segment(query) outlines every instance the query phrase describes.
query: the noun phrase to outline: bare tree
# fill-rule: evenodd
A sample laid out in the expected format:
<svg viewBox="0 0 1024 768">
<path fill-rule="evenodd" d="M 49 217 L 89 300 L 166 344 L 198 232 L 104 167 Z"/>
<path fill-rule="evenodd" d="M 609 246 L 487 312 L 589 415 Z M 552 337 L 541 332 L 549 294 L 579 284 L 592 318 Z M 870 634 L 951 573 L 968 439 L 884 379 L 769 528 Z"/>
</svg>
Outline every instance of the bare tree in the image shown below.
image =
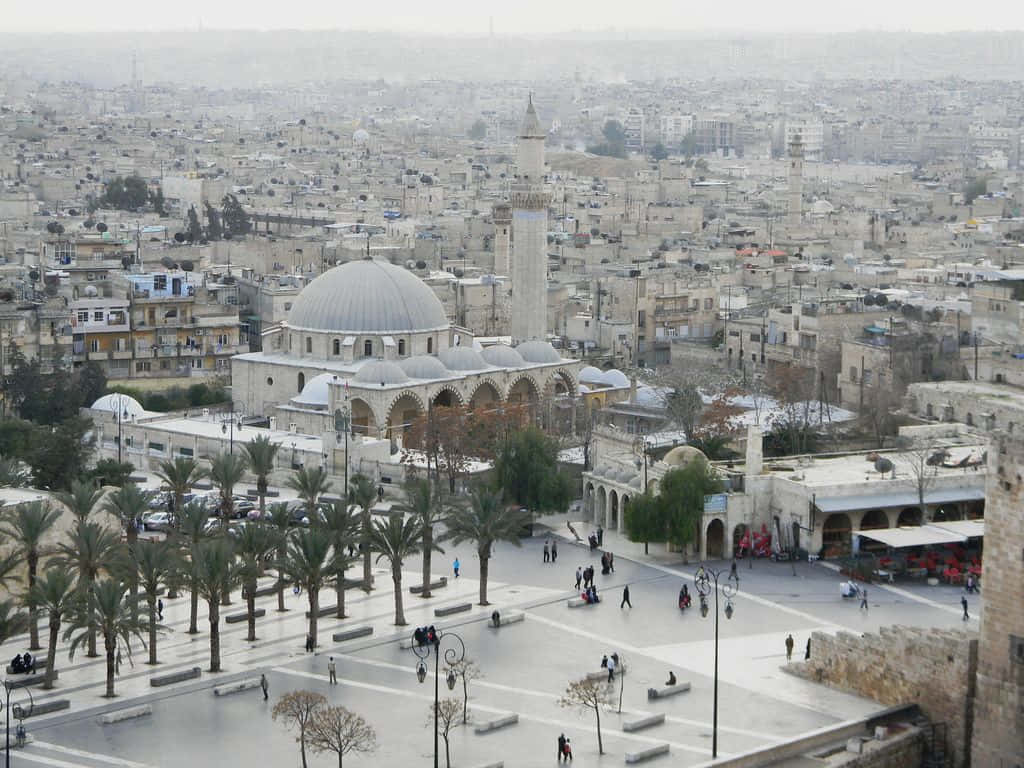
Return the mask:
<svg viewBox="0 0 1024 768">
<path fill-rule="evenodd" d="M 435 727 L 444 740 L 445 748 L 446 768 L 451 768 L 450 751 L 450 732 L 460 726 L 465 722 L 460 715 L 463 715 L 463 705 L 458 699 L 449 697 L 438 702 L 436 713 L 433 704 L 429 705 L 428 717 L 426 725 Z"/>
<path fill-rule="evenodd" d="M 307 740 L 311 735 L 315 719 L 318 713 L 327 703 L 326 698 L 321 694 L 305 690 L 296 690 L 283 695 L 273 707 L 272 716 L 275 721 L 281 717 L 287 729 L 296 729 L 298 733 L 296 740 L 300 746 L 301 759 L 303 768 L 308 768 L 306 750 Z"/>
<path fill-rule="evenodd" d="M 377 747 L 375 730 L 359 715 L 343 707 L 329 706 L 315 710 L 308 737 L 310 748 L 317 753 L 332 752 L 338 755 L 338 768 L 343 768 L 343 756 L 351 752 L 366 753 L 375 751 Z"/>
<path fill-rule="evenodd" d="M 562 707 L 590 710 L 595 712 L 599 753 L 603 755 L 603 746 L 600 721 L 600 712 L 602 707 L 610 708 L 612 691 L 604 679 L 595 681 L 588 678 L 584 678 L 577 681 L 569 683 L 564 695 L 560 698 L 559 703 Z"/>
<path fill-rule="evenodd" d="M 927 439 L 914 439 L 904 453 L 903 460 L 914 483 L 917 493 L 923 522 L 927 520 L 927 507 L 925 503 L 925 496 L 928 490 L 934 483 L 937 472 L 945 457 L 946 452 Z"/>
<path fill-rule="evenodd" d="M 462 681 L 463 695 L 463 724 L 468 723 L 468 686 L 470 682 L 483 676 L 482 672 L 478 665 L 471 659 L 464 658 L 449 666 Z"/>
<path fill-rule="evenodd" d="M 900 399 L 894 388 L 876 385 L 865 391 L 864 402 L 859 417 L 862 428 L 871 432 L 879 449 L 884 448 L 886 437 L 894 432 L 896 421 L 894 411 L 900 407 Z"/>
</svg>

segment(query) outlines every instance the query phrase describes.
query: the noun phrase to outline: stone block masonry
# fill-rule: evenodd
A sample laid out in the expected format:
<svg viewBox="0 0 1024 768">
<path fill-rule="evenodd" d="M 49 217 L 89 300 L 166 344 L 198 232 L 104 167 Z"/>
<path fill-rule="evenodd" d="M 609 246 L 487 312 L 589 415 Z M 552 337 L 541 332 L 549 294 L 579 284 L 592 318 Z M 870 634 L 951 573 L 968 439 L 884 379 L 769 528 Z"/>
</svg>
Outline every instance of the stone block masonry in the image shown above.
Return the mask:
<svg viewBox="0 0 1024 768">
<path fill-rule="evenodd" d="M 953 768 L 968 766 L 972 723 L 974 683 L 978 654 L 978 638 L 975 633 L 895 626 L 881 629 L 880 633 L 857 636 L 843 631 L 834 636 L 816 631 L 811 639 L 812 657 L 809 661 L 791 663 L 785 667 L 786 671 L 814 681 L 870 698 L 889 706 L 916 703 L 931 722 L 947 724 Z"/>
</svg>

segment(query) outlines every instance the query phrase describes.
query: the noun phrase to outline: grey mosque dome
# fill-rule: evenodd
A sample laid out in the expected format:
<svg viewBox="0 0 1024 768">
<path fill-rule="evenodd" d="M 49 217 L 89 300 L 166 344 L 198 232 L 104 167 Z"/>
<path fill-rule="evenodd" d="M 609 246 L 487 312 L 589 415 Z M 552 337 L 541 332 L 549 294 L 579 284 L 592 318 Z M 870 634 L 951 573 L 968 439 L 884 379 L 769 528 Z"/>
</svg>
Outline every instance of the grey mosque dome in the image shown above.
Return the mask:
<svg viewBox="0 0 1024 768">
<path fill-rule="evenodd" d="M 408 375 L 396 363 L 382 360 L 374 360 L 362 366 L 352 380 L 357 383 L 369 385 L 390 385 L 403 384 L 409 381 Z"/>
<path fill-rule="evenodd" d="M 296 404 L 317 407 L 327 407 L 329 400 L 329 386 L 331 382 L 335 377 L 331 374 L 327 373 L 323 373 L 311 378 L 305 385 L 300 394 L 292 398 L 290 401 Z"/>
<path fill-rule="evenodd" d="M 438 357 L 445 367 L 452 371 L 477 371 L 487 369 L 489 366 L 478 352 L 469 347 L 455 346 L 440 351 Z"/>
<path fill-rule="evenodd" d="M 406 269 L 386 262 L 363 259 L 332 268 L 309 283 L 295 300 L 288 318 L 290 328 L 335 333 L 391 333 L 400 334 L 422 331 L 447 330 L 450 325 L 441 302 L 425 283 Z"/>
<path fill-rule="evenodd" d="M 451 373 L 437 357 L 425 355 L 419 355 L 401 360 L 397 363 L 406 374 L 413 379 L 431 380 L 450 377 Z"/>
<path fill-rule="evenodd" d="M 486 348 L 482 351 L 481 356 L 486 362 L 498 367 L 513 368 L 522 367 L 525 363 L 524 359 L 516 350 L 509 346 L 504 344 L 497 344 Z"/>
<path fill-rule="evenodd" d="M 550 343 L 538 340 L 531 340 L 519 344 L 515 349 L 527 363 L 556 363 L 561 361 L 561 355 L 554 349 Z"/>
</svg>

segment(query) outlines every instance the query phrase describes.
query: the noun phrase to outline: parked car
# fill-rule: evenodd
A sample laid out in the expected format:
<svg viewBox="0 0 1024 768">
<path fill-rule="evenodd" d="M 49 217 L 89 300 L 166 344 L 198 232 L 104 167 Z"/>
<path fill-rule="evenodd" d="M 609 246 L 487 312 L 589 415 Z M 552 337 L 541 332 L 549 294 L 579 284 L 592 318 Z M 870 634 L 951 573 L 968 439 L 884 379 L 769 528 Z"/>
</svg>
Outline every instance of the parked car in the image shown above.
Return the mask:
<svg viewBox="0 0 1024 768">
<path fill-rule="evenodd" d="M 144 527 L 146 530 L 159 531 L 168 531 L 172 529 L 175 521 L 174 516 L 166 512 L 157 512 L 151 515 L 144 522 Z"/>
</svg>

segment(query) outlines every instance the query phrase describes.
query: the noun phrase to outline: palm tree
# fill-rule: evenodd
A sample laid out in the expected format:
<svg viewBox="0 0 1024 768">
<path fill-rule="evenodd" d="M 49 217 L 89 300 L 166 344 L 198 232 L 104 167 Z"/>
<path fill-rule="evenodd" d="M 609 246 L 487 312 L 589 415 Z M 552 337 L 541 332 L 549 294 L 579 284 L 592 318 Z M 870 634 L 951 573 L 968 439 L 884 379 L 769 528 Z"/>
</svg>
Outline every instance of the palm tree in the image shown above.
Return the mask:
<svg viewBox="0 0 1024 768">
<path fill-rule="evenodd" d="M 364 590 L 368 592 L 372 589 L 371 558 L 372 554 L 370 543 L 372 531 L 372 507 L 376 494 L 373 482 L 364 474 L 355 474 L 350 480 L 350 501 L 360 507 L 362 532 L 361 543 L 363 555 L 363 572 Z"/>
<path fill-rule="evenodd" d="M 209 517 L 204 505 L 194 502 L 189 502 L 182 508 L 178 523 L 177 530 L 178 542 L 185 550 L 190 551 L 203 540 L 210 537 L 206 527 Z M 191 568 L 184 568 L 183 571 L 188 581 L 190 593 L 190 621 L 188 634 L 198 634 L 198 607 L 199 595 L 196 588 L 194 574 Z M 171 578 L 169 582 L 174 583 L 177 579 Z"/>
<path fill-rule="evenodd" d="M 320 497 L 330 490 L 332 484 L 327 480 L 327 474 L 325 470 L 319 467 L 309 468 L 303 467 L 297 471 L 286 481 L 286 485 L 297 492 L 299 498 L 304 504 L 307 516 L 311 523 L 317 518 L 317 507 Z"/>
<path fill-rule="evenodd" d="M 433 528 L 443 517 L 443 508 L 439 491 L 436 505 L 429 479 L 419 478 L 409 478 L 405 487 L 406 501 L 397 507 L 401 512 L 410 514 L 420 524 L 423 556 L 422 561 L 423 576 L 421 597 L 427 598 L 431 597 L 430 587 L 432 551 L 444 552 L 444 550 L 434 542 Z"/>
<path fill-rule="evenodd" d="M 157 630 L 161 628 L 158 622 L 157 602 L 160 587 L 167 584 L 181 566 L 180 555 L 176 547 L 169 541 L 146 541 L 136 551 L 137 578 L 146 597 L 148 608 L 149 648 L 149 665 L 157 665 Z"/>
<path fill-rule="evenodd" d="M 26 615 L 18 611 L 18 606 L 11 600 L 0 601 L 0 645 L 10 638 L 23 632 L 27 623 L 27 619 Z"/>
<path fill-rule="evenodd" d="M 336 618 L 341 619 L 345 618 L 345 572 L 355 558 L 347 554 L 358 540 L 360 521 L 347 503 L 336 502 L 325 508 L 323 520 L 318 524 L 327 535 L 333 549 L 333 563 L 334 577 L 337 600 Z"/>
<path fill-rule="evenodd" d="M 102 509 L 108 513 L 119 519 L 125 532 L 129 557 L 133 561 L 128 571 L 128 578 L 133 602 L 137 609 L 138 587 L 138 574 L 134 564 L 136 554 L 138 538 L 138 531 L 137 522 L 148 507 L 148 498 L 136 484 L 129 482 L 108 494 L 104 500 Z"/>
<path fill-rule="evenodd" d="M 20 460 L 15 458 L 0 457 L 0 487 L 16 488 L 23 487 L 29 484 L 31 477 L 29 473 L 24 469 Z"/>
<path fill-rule="evenodd" d="M 55 675 L 55 659 L 59 632 L 64 615 L 73 607 L 73 603 L 79 599 L 74 577 L 70 571 L 59 568 L 49 568 L 31 589 L 28 596 L 29 604 L 48 613 L 49 621 L 49 644 L 47 650 L 47 659 L 43 685 L 43 689 L 52 689 Z"/>
<path fill-rule="evenodd" d="M 326 533 L 320 527 L 312 527 L 298 533 L 289 543 L 287 557 L 285 563 L 285 572 L 290 580 L 301 585 L 306 590 L 309 606 L 309 621 L 308 634 L 316 646 L 319 605 L 319 591 L 331 574 L 332 562 L 329 556 L 331 548 L 330 541 Z"/>
<path fill-rule="evenodd" d="M 44 501 L 34 501 L 18 505 L 9 513 L 0 518 L 0 533 L 13 543 L 12 554 L 26 564 L 28 573 L 27 590 L 30 591 L 36 582 L 39 561 L 43 551 L 43 538 L 53 528 L 60 516 L 60 511 Z M 30 650 L 40 649 L 36 611 L 36 607 L 29 605 L 29 618 Z"/>
<path fill-rule="evenodd" d="M 375 519 L 371 537 L 371 546 L 379 553 L 376 559 L 386 558 L 390 562 L 395 594 L 395 626 L 404 626 L 406 622 L 404 616 L 402 600 L 401 569 L 405 558 L 420 551 L 422 531 L 418 520 L 412 518 L 404 519 L 402 515 L 389 515 L 386 523 Z"/>
<path fill-rule="evenodd" d="M 479 605 L 489 605 L 487 598 L 487 588 L 488 566 L 494 542 L 505 541 L 520 547 L 520 532 L 531 521 L 530 513 L 522 511 L 517 507 L 504 505 L 500 496 L 485 489 L 476 489 L 471 496 L 469 505 L 454 508 L 446 520 L 447 536 L 457 545 L 465 541 L 475 542 L 480 563 L 479 570 Z"/>
<path fill-rule="evenodd" d="M 144 634 L 148 629 L 148 621 L 138 615 L 126 593 L 126 585 L 116 580 L 108 578 L 95 582 L 85 600 L 77 600 L 69 616 L 69 624 L 64 635 L 65 640 L 71 639 L 69 658 L 73 658 L 76 651 L 83 643 L 91 642 L 96 628 L 103 636 L 106 661 L 106 698 L 114 697 L 114 679 L 119 667 L 117 657 L 123 648 L 130 664 L 132 659 L 131 640 L 134 636 L 144 643 Z"/>
<path fill-rule="evenodd" d="M 220 453 L 212 459 L 210 474 L 213 484 L 218 488 L 220 497 L 220 510 L 222 521 L 226 522 L 234 517 L 234 488 L 242 479 L 247 468 L 245 456 L 228 453 Z"/>
<path fill-rule="evenodd" d="M 192 551 L 191 557 L 196 589 L 207 603 L 209 611 L 208 618 L 210 626 L 210 672 L 220 672 L 220 639 L 219 635 L 220 607 L 224 594 L 237 585 L 240 579 L 241 567 L 236 558 L 233 546 L 230 540 L 225 537 L 218 537 L 200 542 Z"/>
<path fill-rule="evenodd" d="M 58 562 L 60 566 L 77 571 L 78 587 L 84 601 L 87 594 L 91 592 L 94 584 L 102 571 L 109 571 L 118 562 L 119 538 L 115 533 L 96 523 L 86 522 L 77 525 L 69 535 L 68 539 L 58 544 Z M 94 657 L 98 655 L 96 645 L 96 626 L 92 625 L 88 635 L 88 643 L 87 656 Z"/>
<path fill-rule="evenodd" d="M 286 504 L 280 503 L 271 506 L 269 517 L 262 520 L 274 533 L 276 541 L 275 564 L 278 570 L 277 596 L 278 600 L 278 612 L 285 612 L 284 596 L 285 580 L 283 569 L 286 558 L 291 520 L 291 513 L 288 509 Z"/>
<path fill-rule="evenodd" d="M 184 496 L 189 493 L 194 485 L 209 476 L 209 472 L 198 463 L 194 458 L 178 456 L 172 460 L 163 460 L 159 464 L 156 474 L 169 488 L 172 495 L 173 512 L 175 516 L 173 524 L 175 528 L 184 503 Z M 168 586 L 168 599 L 177 598 L 176 584 L 172 581 Z"/>
<path fill-rule="evenodd" d="M 75 479 L 71 481 L 70 491 L 57 494 L 57 498 L 66 505 L 75 517 L 78 522 L 85 522 L 95 510 L 104 495 L 104 491 L 97 489 L 92 482 Z"/>
<path fill-rule="evenodd" d="M 247 641 L 251 642 L 256 640 L 255 629 L 255 601 L 258 577 L 263 573 L 267 559 L 275 550 L 277 542 L 274 532 L 270 529 L 261 525 L 245 525 L 234 543 L 241 562 L 241 576 L 243 584 L 243 596 L 246 600 L 248 629 Z"/>
<path fill-rule="evenodd" d="M 264 516 L 266 500 L 268 475 L 274 470 L 275 458 L 280 446 L 271 442 L 268 436 L 259 435 L 242 446 L 249 465 L 250 470 L 256 477 L 257 492 L 259 497 L 259 507 L 261 520 Z"/>
</svg>

